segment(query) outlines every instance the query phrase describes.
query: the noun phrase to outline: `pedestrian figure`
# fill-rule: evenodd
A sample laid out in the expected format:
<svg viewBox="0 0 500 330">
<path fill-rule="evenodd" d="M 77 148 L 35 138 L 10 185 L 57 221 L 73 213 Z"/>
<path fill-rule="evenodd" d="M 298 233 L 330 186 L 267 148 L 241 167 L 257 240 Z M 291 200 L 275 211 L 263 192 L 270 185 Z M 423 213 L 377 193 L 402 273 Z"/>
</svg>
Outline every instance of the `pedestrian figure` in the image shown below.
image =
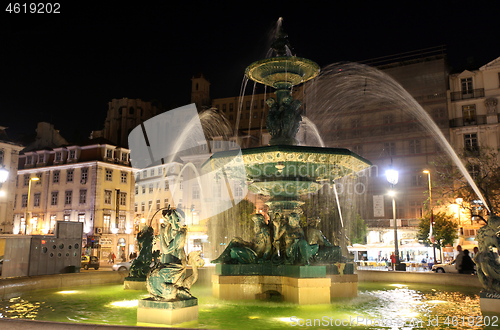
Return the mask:
<svg viewBox="0 0 500 330">
<path fill-rule="evenodd" d="M 469 251 L 467 249 L 463 251 L 463 255 L 461 259 L 461 263 L 458 266 L 459 273 L 464 274 L 473 274 L 475 271 L 475 264 L 469 255 Z"/>
</svg>

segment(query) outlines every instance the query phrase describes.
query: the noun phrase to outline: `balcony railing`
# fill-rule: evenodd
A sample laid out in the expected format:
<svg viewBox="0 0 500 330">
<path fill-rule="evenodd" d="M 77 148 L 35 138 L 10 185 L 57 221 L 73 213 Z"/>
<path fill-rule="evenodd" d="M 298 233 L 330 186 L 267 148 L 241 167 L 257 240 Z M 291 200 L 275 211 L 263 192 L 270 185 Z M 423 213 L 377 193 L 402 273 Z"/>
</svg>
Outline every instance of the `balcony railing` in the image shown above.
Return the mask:
<svg viewBox="0 0 500 330">
<path fill-rule="evenodd" d="M 451 95 L 451 101 L 456 101 L 484 97 L 484 88 L 479 88 L 481 89 L 475 89 L 466 91 L 452 92 Z"/>
<path fill-rule="evenodd" d="M 466 118 L 465 121 L 463 117 L 455 118 L 450 120 L 450 128 L 466 126 L 483 125 L 487 123 L 486 120 L 486 116 L 484 115 L 479 115 L 472 118 Z"/>
</svg>

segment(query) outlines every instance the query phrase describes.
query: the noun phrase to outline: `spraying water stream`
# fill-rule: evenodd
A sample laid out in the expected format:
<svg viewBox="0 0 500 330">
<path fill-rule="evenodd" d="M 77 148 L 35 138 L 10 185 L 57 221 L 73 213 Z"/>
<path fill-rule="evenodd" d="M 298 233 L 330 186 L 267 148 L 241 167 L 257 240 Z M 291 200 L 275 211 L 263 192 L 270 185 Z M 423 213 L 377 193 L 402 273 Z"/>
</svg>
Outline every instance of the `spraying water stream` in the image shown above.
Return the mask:
<svg viewBox="0 0 500 330">
<path fill-rule="evenodd" d="M 489 212 L 491 211 L 484 197 L 460 159 L 447 140 L 440 129 L 429 115 L 411 95 L 397 82 L 385 73 L 377 69 L 359 63 L 336 63 L 323 68 L 321 73 L 314 83 L 309 86 L 307 95 L 308 113 L 309 118 L 316 124 L 320 132 L 328 132 L 341 116 L 360 114 L 364 111 L 366 104 L 376 103 L 389 109 L 398 110 L 413 118 L 433 135 L 461 172 Z"/>
</svg>

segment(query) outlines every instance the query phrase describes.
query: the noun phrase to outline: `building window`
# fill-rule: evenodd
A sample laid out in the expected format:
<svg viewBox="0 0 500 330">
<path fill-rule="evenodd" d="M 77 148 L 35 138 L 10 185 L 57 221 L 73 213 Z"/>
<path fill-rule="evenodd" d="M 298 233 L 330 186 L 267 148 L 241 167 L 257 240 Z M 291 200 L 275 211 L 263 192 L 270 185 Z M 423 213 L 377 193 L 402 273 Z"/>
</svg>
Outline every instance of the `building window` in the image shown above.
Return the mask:
<svg viewBox="0 0 500 330">
<path fill-rule="evenodd" d="M 148 211 L 151 211 L 152 209 L 152 200 L 149 200 L 148 203 Z"/>
<path fill-rule="evenodd" d="M 81 204 L 85 204 L 86 202 L 87 195 L 87 191 L 86 189 L 82 189 L 81 191 L 80 189 L 79 199 L 79 203 Z"/>
<path fill-rule="evenodd" d="M 27 156 L 26 159 L 26 163 L 27 165 L 31 165 L 32 163 L 32 156 Z"/>
<path fill-rule="evenodd" d="M 120 204 L 121 206 L 125 206 L 127 205 L 126 203 L 127 197 L 127 193 L 123 192 L 120 192 L 120 196 L 119 198 Z"/>
<path fill-rule="evenodd" d="M 76 151 L 74 150 L 70 150 L 69 153 L 69 159 L 76 159 Z"/>
<path fill-rule="evenodd" d="M 246 110 L 250 110 L 250 101 L 246 101 Z"/>
<path fill-rule="evenodd" d="M 138 211 L 138 204 L 136 203 L 134 203 L 134 212 L 137 213 Z"/>
<path fill-rule="evenodd" d="M 23 184 L 24 186 L 28 186 L 29 184 L 30 179 L 30 175 L 29 174 L 25 174 L 23 178 Z"/>
<path fill-rule="evenodd" d="M 145 212 L 145 202 L 141 202 L 141 212 Z"/>
<path fill-rule="evenodd" d="M 159 210 L 161 206 L 160 205 L 160 200 L 158 200 L 160 199 L 156 200 L 156 210 Z"/>
<path fill-rule="evenodd" d="M 120 215 L 118 221 L 118 229 L 120 233 L 126 232 L 125 231 L 126 227 L 125 225 L 126 221 L 125 221 L 126 219 L 124 215 Z"/>
<path fill-rule="evenodd" d="M 235 187 L 234 191 L 235 197 L 242 197 L 243 195 L 243 191 L 242 187 L 238 185 L 238 186 Z"/>
<path fill-rule="evenodd" d="M 473 92 L 473 86 L 472 77 L 468 77 L 470 78 L 462 78 L 461 81 L 461 88 L 462 94 L 472 94 Z"/>
<path fill-rule="evenodd" d="M 36 182 L 36 185 L 41 185 L 42 183 L 42 177 L 43 177 L 42 173 L 37 173 L 36 176 L 38 179 Z"/>
<path fill-rule="evenodd" d="M 51 193 L 51 204 L 52 206 L 56 206 L 58 203 L 58 192 L 56 191 Z"/>
<path fill-rule="evenodd" d="M 229 103 L 229 111 L 232 112 L 234 111 L 234 104 L 233 103 Z"/>
<path fill-rule="evenodd" d="M 146 186 L 144 185 L 141 186 L 142 194 L 145 194 L 146 192 Z"/>
<path fill-rule="evenodd" d="M 409 143 L 409 153 L 412 154 L 417 154 L 421 153 L 421 145 L 420 140 L 410 140 Z"/>
<path fill-rule="evenodd" d="M 421 202 L 415 201 L 409 201 L 409 217 L 412 218 L 422 218 L 423 214 L 422 213 L 422 206 Z"/>
<path fill-rule="evenodd" d="M 80 222 L 84 223 L 85 221 L 85 214 L 83 213 L 79 214 L 78 215 L 78 222 Z"/>
<path fill-rule="evenodd" d="M 136 184 L 135 189 L 135 195 L 138 195 L 139 191 L 139 188 Z"/>
<path fill-rule="evenodd" d="M 477 153 L 479 149 L 477 135 L 476 133 L 471 133 L 473 134 L 464 134 L 464 147 L 467 152 L 473 153 Z"/>
<path fill-rule="evenodd" d="M 60 179 L 60 172 L 61 171 L 57 170 L 53 172 L 53 183 L 59 183 Z"/>
<path fill-rule="evenodd" d="M 194 185 L 192 191 L 192 199 L 200 199 L 200 190 L 198 185 Z"/>
<path fill-rule="evenodd" d="M 35 193 L 34 196 L 34 205 L 32 206 L 37 207 L 41 206 L 40 205 L 40 200 L 41 194 L 39 193 Z"/>
<path fill-rule="evenodd" d="M 128 160 L 128 153 L 123 153 L 122 152 L 121 157 L 122 162 L 127 162 Z"/>
<path fill-rule="evenodd" d="M 104 233 L 109 233 L 110 231 L 111 219 L 111 215 L 104 215 L 103 218 L 103 224 L 104 228 L 103 229 Z"/>
<path fill-rule="evenodd" d="M 121 171 L 121 175 L 120 177 L 121 183 L 127 183 L 128 173 L 124 171 Z"/>
<path fill-rule="evenodd" d="M 387 156 L 397 155 L 396 154 L 396 147 L 395 142 L 388 142 L 384 143 L 384 151 Z"/>
<path fill-rule="evenodd" d="M 88 168 L 82 168 L 81 171 L 81 183 L 83 184 L 87 182 L 88 176 Z"/>
<path fill-rule="evenodd" d="M 56 152 L 55 155 L 55 160 L 56 162 L 60 162 L 62 159 L 62 152 Z"/>
<path fill-rule="evenodd" d="M 164 200 L 164 207 L 168 207 L 169 205 L 169 200 L 170 199 L 166 198 Z"/>
<path fill-rule="evenodd" d="M 111 149 L 107 149 L 106 152 L 106 158 L 113 158 L 113 150 Z"/>
<path fill-rule="evenodd" d="M 70 205 L 72 202 L 72 191 L 65 191 L 65 205 Z"/>
<path fill-rule="evenodd" d="M 55 230 L 56 222 L 56 215 L 51 215 L 50 218 L 49 230 L 49 234 L 53 234 Z"/>
<path fill-rule="evenodd" d="M 153 184 L 149 184 L 149 193 L 153 193 L 154 189 L 154 188 Z"/>
<path fill-rule="evenodd" d="M 67 182 L 73 182 L 74 170 L 75 169 L 68 169 L 67 172 Z"/>
<path fill-rule="evenodd" d="M 473 180 L 477 180 L 479 178 L 480 170 L 480 166 L 476 164 L 470 164 L 467 166 L 467 170 L 471 176 Z"/>
<path fill-rule="evenodd" d="M 351 120 L 351 128 L 359 128 L 360 126 L 360 119 L 355 119 Z"/>
<path fill-rule="evenodd" d="M 150 170 L 150 176 L 154 176 L 155 174 L 155 169 L 154 168 Z"/>
<path fill-rule="evenodd" d="M 21 207 L 26 208 L 27 206 L 27 202 L 28 196 L 27 194 L 23 194 L 22 196 L 22 200 L 21 204 L 22 203 Z"/>
<path fill-rule="evenodd" d="M 475 105 L 463 105 L 462 108 L 463 124 L 466 125 L 475 125 L 476 123 L 476 109 Z"/>
<path fill-rule="evenodd" d="M 444 108 L 435 108 L 437 109 L 433 109 L 433 117 L 436 119 L 443 119 L 447 118 L 447 116 L 446 112 Z"/>
<path fill-rule="evenodd" d="M 105 174 L 105 180 L 108 181 L 112 181 L 112 177 L 113 171 L 112 169 L 106 169 Z"/>
<path fill-rule="evenodd" d="M 45 161 L 45 154 L 40 154 L 38 157 L 38 162 L 40 163 L 44 163 Z"/>
<path fill-rule="evenodd" d="M 110 190 L 105 190 L 104 193 L 104 203 L 107 204 L 111 204 L 112 198 L 112 191 Z"/>
<path fill-rule="evenodd" d="M 412 174 L 411 177 L 411 186 L 416 187 L 418 187 L 422 185 L 422 177 L 420 173 L 416 174 Z"/>
<path fill-rule="evenodd" d="M 165 180 L 164 185 L 164 190 L 167 191 L 169 190 L 169 181 L 167 180 Z"/>
</svg>

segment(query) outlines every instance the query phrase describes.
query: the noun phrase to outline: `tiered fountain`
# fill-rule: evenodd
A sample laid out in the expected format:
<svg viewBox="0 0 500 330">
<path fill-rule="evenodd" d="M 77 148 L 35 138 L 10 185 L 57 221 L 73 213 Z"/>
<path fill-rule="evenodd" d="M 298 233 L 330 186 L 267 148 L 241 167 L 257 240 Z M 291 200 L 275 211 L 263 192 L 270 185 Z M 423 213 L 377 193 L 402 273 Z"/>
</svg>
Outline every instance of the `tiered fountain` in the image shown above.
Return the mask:
<svg viewBox="0 0 500 330">
<path fill-rule="evenodd" d="M 225 167 L 228 175 L 234 178 L 244 175 L 250 191 L 266 196 L 273 225 L 267 225 L 258 217 L 254 217 L 256 238 L 250 243 L 235 238 L 215 261 L 217 273 L 213 281 L 213 292 L 215 296 L 224 299 L 254 299 L 259 296 L 277 292 L 281 294 L 284 300 L 301 304 L 329 303 L 332 296 L 357 296 L 357 279 L 353 266 L 342 253 L 342 247 L 332 245 L 313 224 L 307 228 L 301 228 L 298 220 L 302 203 L 299 196 L 317 192 L 324 184 L 368 168 L 371 163 L 347 149 L 297 146 L 296 136 L 301 120 L 301 102 L 292 98 L 292 87 L 314 78 L 319 74 L 319 66 L 311 60 L 287 55 L 288 41 L 284 31 L 280 31 L 272 47 L 277 56 L 252 63 L 246 70 L 246 75 L 249 79 L 276 89 L 275 98 L 268 99 L 269 111 L 267 121 L 267 128 L 271 136 L 270 145 L 266 146 L 241 150 L 243 166 L 237 164 L 234 170 L 229 164 L 240 150 L 215 153 L 203 167 L 206 172 Z M 246 173 L 241 173 L 237 168 L 244 168 Z M 309 237 L 316 232 L 316 239 Z"/>
</svg>

